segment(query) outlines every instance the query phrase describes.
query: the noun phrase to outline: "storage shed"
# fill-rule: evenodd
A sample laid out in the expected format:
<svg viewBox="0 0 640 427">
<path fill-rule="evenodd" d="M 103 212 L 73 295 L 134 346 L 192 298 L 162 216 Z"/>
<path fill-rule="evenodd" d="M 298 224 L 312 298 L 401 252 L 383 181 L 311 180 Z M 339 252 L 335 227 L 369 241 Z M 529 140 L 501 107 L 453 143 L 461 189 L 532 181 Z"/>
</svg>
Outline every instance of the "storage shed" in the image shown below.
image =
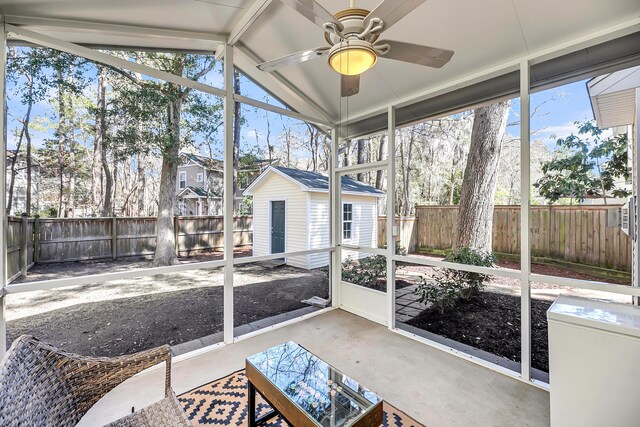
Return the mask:
<svg viewBox="0 0 640 427">
<path fill-rule="evenodd" d="M 244 191 L 244 195 L 253 197 L 253 256 L 259 256 L 275 253 L 301 251 L 323 248 L 330 246 L 329 223 L 329 214 L 328 177 L 323 174 L 278 166 L 270 166 Z M 342 231 L 343 243 L 356 246 L 377 247 L 377 211 L 378 199 L 385 196 L 383 192 L 363 183 L 344 176 L 341 183 L 342 205 Z M 327 266 L 329 262 L 329 255 L 325 253 L 286 258 L 286 263 L 299 268 L 312 269 Z"/>
</svg>

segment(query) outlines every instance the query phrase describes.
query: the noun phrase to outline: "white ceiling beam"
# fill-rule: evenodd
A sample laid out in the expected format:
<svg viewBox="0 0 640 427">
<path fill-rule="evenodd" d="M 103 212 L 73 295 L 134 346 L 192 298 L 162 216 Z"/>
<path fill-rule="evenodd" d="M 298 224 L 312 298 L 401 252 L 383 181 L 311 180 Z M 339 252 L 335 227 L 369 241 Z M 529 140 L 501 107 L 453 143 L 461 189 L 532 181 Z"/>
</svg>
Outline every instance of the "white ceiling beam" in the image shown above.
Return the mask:
<svg viewBox="0 0 640 427">
<path fill-rule="evenodd" d="M 297 119 L 327 128 L 331 128 L 334 124 L 323 120 L 293 111 L 289 110 L 247 97 L 237 94 L 233 94 L 234 101 L 244 104 L 259 108 L 279 114 Z"/>
<path fill-rule="evenodd" d="M 42 18 L 4 15 L 5 23 L 17 26 L 35 27 L 50 30 L 79 30 L 83 31 L 135 36 L 144 37 L 170 38 L 188 40 L 200 40 L 224 43 L 227 35 L 215 33 L 174 30 L 162 28 L 137 26 L 84 21 Z"/>
<path fill-rule="evenodd" d="M 83 57 L 90 60 L 148 76 L 217 96 L 224 97 L 226 93 L 224 90 L 217 88 L 183 77 L 179 76 L 111 55 L 103 53 L 93 49 L 85 47 L 72 43 L 63 41 L 19 27 L 7 24 L 5 27 L 6 31 L 14 33 L 22 40 L 53 49 L 63 51 L 75 55 Z"/>
<path fill-rule="evenodd" d="M 285 103 L 294 106 L 293 99 L 305 105 L 316 115 L 326 123 L 334 123 L 334 121 L 328 113 L 315 101 L 277 72 L 266 73 L 257 69 L 257 65 L 264 61 L 255 54 L 243 43 L 239 43 L 235 47 L 239 55 L 236 55 L 236 64 L 243 60 L 249 63 L 249 67 L 241 68 L 246 75 L 255 80 L 261 85 L 271 92 Z M 274 90 L 275 84 L 285 90 Z M 273 84 L 269 84 L 264 80 L 270 80 Z"/>
<path fill-rule="evenodd" d="M 7 24 L 5 25 L 6 31 L 13 33 L 22 40 L 41 46 L 62 51 L 100 63 L 145 75 L 217 96 L 226 97 L 226 91 L 209 85 L 130 61 L 86 47 L 56 39 L 33 31 Z M 283 115 L 305 121 L 325 127 L 332 127 L 331 122 L 302 114 L 239 95 L 234 95 L 235 101 L 274 112 Z"/>
<path fill-rule="evenodd" d="M 228 44 L 232 46 L 236 44 L 249 29 L 253 25 L 272 2 L 272 0 L 255 0 L 247 12 L 245 13 L 234 27 L 228 38 Z"/>
</svg>

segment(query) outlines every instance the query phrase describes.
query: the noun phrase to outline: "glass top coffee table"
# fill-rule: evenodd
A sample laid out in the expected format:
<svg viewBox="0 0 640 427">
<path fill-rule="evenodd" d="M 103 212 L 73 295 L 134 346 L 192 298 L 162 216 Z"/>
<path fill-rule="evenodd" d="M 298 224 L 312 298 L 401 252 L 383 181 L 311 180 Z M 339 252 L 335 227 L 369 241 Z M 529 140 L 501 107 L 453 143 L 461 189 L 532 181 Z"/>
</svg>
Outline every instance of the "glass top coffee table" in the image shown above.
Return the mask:
<svg viewBox="0 0 640 427">
<path fill-rule="evenodd" d="M 258 425 L 279 414 L 290 426 L 299 427 L 333 427 L 360 426 L 375 427 L 382 425 L 382 399 L 378 396 L 294 342 L 287 342 L 251 356 L 246 359 L 246 375 L 249 382 L 248 414 L 250 427 Z M 255 394 L 257 390 L 274 410 L 256 421 L 255 414 Z"/>
</svg>

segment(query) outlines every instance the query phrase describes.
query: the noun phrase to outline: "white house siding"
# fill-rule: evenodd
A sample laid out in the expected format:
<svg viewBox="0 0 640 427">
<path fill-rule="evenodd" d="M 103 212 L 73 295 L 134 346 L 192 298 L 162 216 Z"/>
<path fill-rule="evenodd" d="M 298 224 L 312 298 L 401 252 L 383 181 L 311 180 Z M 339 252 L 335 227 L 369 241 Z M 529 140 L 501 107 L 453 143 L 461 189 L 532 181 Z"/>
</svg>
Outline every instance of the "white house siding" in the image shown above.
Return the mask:
<svg viewBox="0 0 640 427">
<path fill-rule="evenodd" d="M 353 203 L 353 214 L 352 239 L 343 243 L 365 247 L 377 247 L 377 197 L 342 194 L 342 203 Z M 330 246 L 329 223 L 329 201 L 327 193 L 312 193 L 310 198 L 309 231 L 310 250 Z M 311 269 L 329 265 L 329 254 L 314 254 L 309 256 L 309 263 Z M 367 253 L 343 250 L 343 260 L 348 257 L 355 258 L 363 258 L 369 256 Z"/>
<path fill-rule="evenodd" d="M 300 186 L 285 178 L 272 172 L 272 176 L 265 180 L 254 190 L 253 203 L 254 216 L 253 221 L 253 256 L 269 255 L 270 251 L 271 228 L 270 219 L 270 202 L 274 200 L 284 200 L 286 204 L 285 213 L 285 247 L 287 252 L 302 251 L 307 250 L 308 229 L 307 222 L 307 193 L 300 190 Z M 287 257 L 287 264 L 301 268 L 307 268 L 307 256 Z"/>
</svg>

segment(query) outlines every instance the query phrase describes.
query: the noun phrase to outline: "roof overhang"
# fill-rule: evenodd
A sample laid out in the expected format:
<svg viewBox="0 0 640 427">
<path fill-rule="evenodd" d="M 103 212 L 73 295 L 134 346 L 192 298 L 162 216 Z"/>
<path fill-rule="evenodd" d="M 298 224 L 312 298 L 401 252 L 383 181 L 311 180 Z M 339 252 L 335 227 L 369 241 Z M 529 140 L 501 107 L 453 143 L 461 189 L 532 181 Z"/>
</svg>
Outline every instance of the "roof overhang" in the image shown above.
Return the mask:
<svg viewBox="0 0 640 427">
<path fill-rule="evenodd" d="M 362 197 L 369 197 L 382 198 L 386 196 L 386 193 L 382 192 L 378 193 L 363 192 L 349 191 L 342 190 L 340 195 L 350 195 Z M 313 189 L 306 190 L 310 192 L 328 194 L 329 190 Z"/>
<path fill-rule="evenodd" d="M 303 184 L 286 174 L 278 170 L 272 166 L 268 166 L 243 192 L 243 195 L 249 196 L 253 196 L 255 192 L 263 182 L 267 180 L 269 175 L 274 174 L 279 176 L 299 186 L 301 191 L 309 191 L 309 187 Z"/>
<path fill-rule="evenodd" d="M 323 193 L 328 194 L 328 189 L 321 189 L 309 187 L 292 177 L 272 166 L 270 166 L 260 175 L 243 191 L 243 195 L 253 196 L 261 184 L 267 180 L 270 175 L 275 174 L 299 186 L 302 192 L 306 192 Z M 341 194 L 365 197 L 373 197 L 380 198 L 386 195 L 384 192 L 375 193 L 355 191 L 343 190 L 342 189 Z"/>
<path fill-rule="evenodd" d="M 596 77 L 587 82 L 587 86 L 592 108 L 597 125 L 601 128 L 611 128 L 633 124 L 637 106 L 640 101 L 637 94 L 640 87 L 640 65 L 632 68 L 622 70 Z"/>
<path fill-rule="evenodd" d="M 0 0 L 0 10 L 6 22 L 62 40 L 91 46 L 210 52 L 220 52 L 220 45 L 228 41 L 235 46 L 234 59 L 235 65 L 298 113 L 330 123 L 359 120 L 384 112 L 391 106 L 407 106 L 516 69 L 525 60 L 535 65 L 542 58 L 567 54 L 595 44 L 640 31 L 640 3 L 632 0 L 593 1 L 585 8 L 581 0 L 538 0 L 490 0 L 464 3 L 436 0 L 425 2 L 384 34 L 385 38 L 452 49 L 456 52 L 451 62 L 441 69 L 433 69 L 396 61 L 382 60 L 371 70 L 363 74 L 360 93 L 346 100 L 339 96 L 339 77 L 322 59 L 288 67 L 276 73 L 259 72 L 255 67 L 259 62 L 325 44 L 323 30 L 278 0 L 114 0 L 107 2 L 100 0 Z M 346 0 L 318 0 L 326 9 L 333 13 L 346 8 Z M 358 0 L 358 7 L 372 10 L 381 0 Z M 421 110 L 409 115 L 415 120 L 420 119 Z"/>
</svg>

